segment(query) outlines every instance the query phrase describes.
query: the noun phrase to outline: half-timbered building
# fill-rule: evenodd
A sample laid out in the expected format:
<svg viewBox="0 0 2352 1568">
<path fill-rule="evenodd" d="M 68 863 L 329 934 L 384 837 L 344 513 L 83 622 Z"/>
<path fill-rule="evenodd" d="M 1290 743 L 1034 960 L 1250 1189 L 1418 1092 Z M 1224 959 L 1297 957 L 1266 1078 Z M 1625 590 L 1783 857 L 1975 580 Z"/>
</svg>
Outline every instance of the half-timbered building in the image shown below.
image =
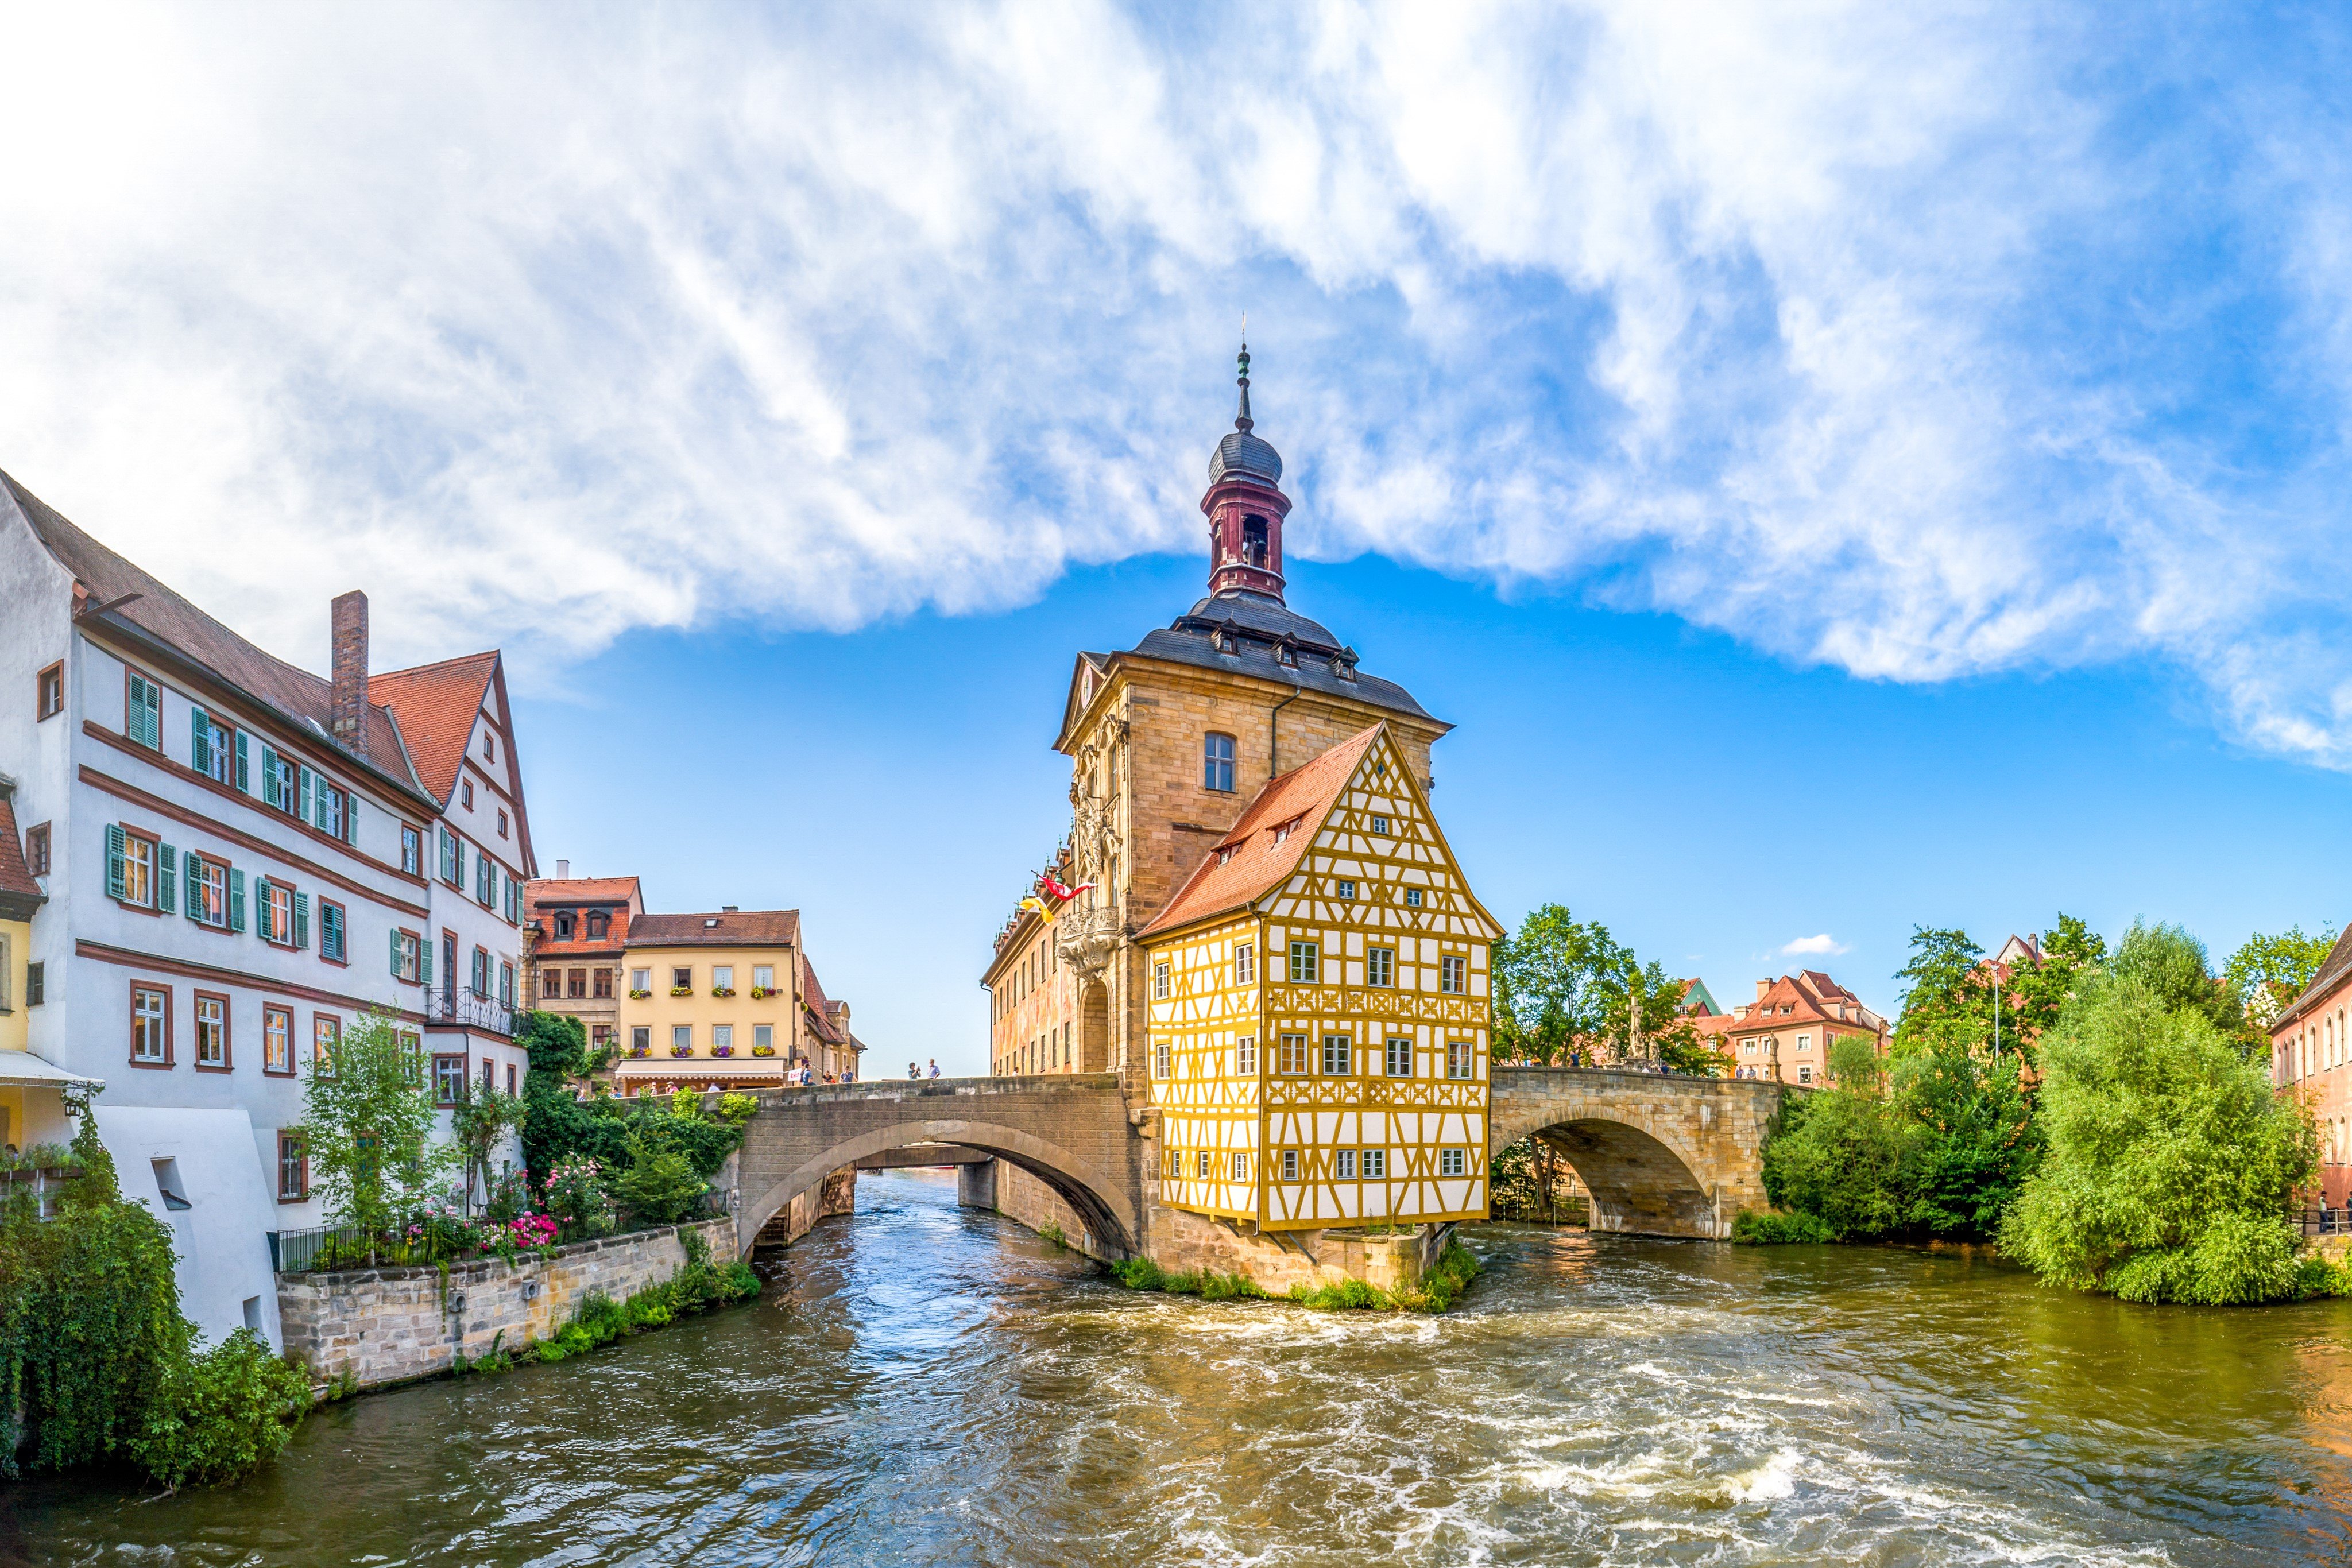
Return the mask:
<svg viewBox="0 0 2352 1568">
<path fill-rule="evenodd" d="M 1265 785 L 1139 937 L 1147 970 L 1150 1101 L 1160 1111 L 1160 1199 L 1172 1207 L 1272 1229 L 1444 1222 L 1485 1218 L 1491 946 L 1504 932 L 1471 894 L 1402 750 L 1379 724 Z"/>
</svg>

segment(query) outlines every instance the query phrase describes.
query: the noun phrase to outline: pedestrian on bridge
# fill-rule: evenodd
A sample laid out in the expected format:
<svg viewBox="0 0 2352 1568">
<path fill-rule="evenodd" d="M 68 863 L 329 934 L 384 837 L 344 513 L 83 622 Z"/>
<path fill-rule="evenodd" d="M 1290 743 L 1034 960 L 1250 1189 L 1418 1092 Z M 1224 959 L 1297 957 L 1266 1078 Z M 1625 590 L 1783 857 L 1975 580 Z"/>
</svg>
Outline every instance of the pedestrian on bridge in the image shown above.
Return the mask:
<svg viewBox="0 0 2352 1568">
<path fill-rule="evenodd" d="M 908 1067 L 908 1080 L 920 1080 L 921 1074 L 918 1063 L 910 1061 Z"/>
<path fill-rule="evenodd" d="M 941 1077 L 941 1071 L 935 1059 L 930 1059 L 929 1066 L 928 1078 L 936 1079 Z"/>
</svg>

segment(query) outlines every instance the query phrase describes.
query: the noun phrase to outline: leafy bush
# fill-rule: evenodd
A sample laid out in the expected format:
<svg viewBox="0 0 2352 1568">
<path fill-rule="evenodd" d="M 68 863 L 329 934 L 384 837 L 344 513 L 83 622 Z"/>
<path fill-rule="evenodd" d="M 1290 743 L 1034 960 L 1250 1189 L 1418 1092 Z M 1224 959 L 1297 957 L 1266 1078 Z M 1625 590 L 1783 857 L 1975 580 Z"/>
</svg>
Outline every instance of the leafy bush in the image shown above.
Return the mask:
<svg viewBox="0 0 2352 1568">
<path fill-rule="evenodd" d="M 2301 1239 L 2284 1214 L 2289 1197 L 2315 1169 L 2316 1133 L 2304 1107 L 2273 1095 L 2263 1063 L 2243 1061 L 2201 989 L 2189 981 L 2173 936 L 2136 927 L 2117 955 L 2120 972 L 2090 988 L 2042 1041 L 2042 1106 L 2049 1149 L 2000 1230 L 2003 1248 L 2054 1284 L 2142 1301 L 2239 1304 L 2293 1297 L 2304 1278 L 2295 1255 Z"/>
<path fill-rule="evenodd" d="M 1747 1245 L 1771 1245 L 1828 1243 L 1838 1239 L 1828 1223 L 1813 1214 L 1767 1210 L 1744 1210 L 1735 1218 L 1731 1239 L 1736 1243 Z"/>
<path fill-rule="evenodd" d="M 1456 1239 L 1450 1239 L 1430 1270 L 1423 1274 L 1418 1289 L 1406 1291 L 1400 1300 L 1408 1309 L 1428 1312 L 1447 1312 L 1482 1270 L 1477 1259 Z"/>
<path fill-rule="evenodd" d="M 170 1358 L 147 1398 L 138 1428 L 128 1444 L 131 1457 L 162 1484 L 174 1490 L 184 1484 L 215 1484 L 239 1479 L 282 1452 L 309 1401 L 309 1383 L 303 1373 L 271 1354 L 265 1341 L 251 1329 L 239 1329 L 212 1351 Z"/>
<path fill-rule="evenodd" d="M 1157 1291 L 1164 1288 L 1166 1274 L 1160 1265 L 1147 1257 L 1135 1256 L 1112 1264 L 1112 1272 L 1121 1285 L 1129 1290 L 1145 1291 Z"/>
<path fill-rule="evenodd" d="M 673 1150 L 652 1151 L 641 1139 L 630 1140 L 631 1164 L 614 1184 L 616 1196 L 636 1216 L 656 1224 L 675 1224 L 701 1200 L 709 1184 L 685 1155 Z"/>
<path fill-rule="evenodd" d="M 1297 1303 L 1323 1310 L 1371 1310 L 1391 1308 L 1398 1304 L 1396 1298 L 1361 1280 L 1350 1279 L 1314 1288 L 1302 1283 L 1292 1286 L 1287 1299 Z"/>
</svg>

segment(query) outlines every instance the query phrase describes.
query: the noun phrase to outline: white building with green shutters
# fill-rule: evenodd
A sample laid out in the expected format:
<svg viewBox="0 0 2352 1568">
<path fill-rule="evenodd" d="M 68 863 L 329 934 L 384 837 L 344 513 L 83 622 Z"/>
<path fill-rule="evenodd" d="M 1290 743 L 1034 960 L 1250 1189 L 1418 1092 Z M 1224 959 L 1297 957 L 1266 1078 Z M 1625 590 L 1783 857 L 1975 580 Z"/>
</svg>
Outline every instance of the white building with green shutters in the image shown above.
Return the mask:
<svg viewBox="0 0 2352 1568">
<path fill-rule="evenodd" d="M 501 662 L 495 651 L 384 674 L 368 672 L 366 599 L 352 592 L 331 606 L 332 670 L 322 677 L 266 653 L 0 474 L 0 779 L 26 866 L 42 894 L 1 993 L 24 1013 L 26 1051 L 0 1049 L 0 1138 L 19 1145 L 69 1137 L 68 1097 L 94 1092 L 99 1124 L 130 1195 L 145 1197 L 179 1234 L 186 1310 L 212 1335 L 252 1322 L 277 1342 L 271 1233 L 322 1224 L 299 1134 L 305 1076 L 344 1028 L 370 1009 L 391 1011 L 409 1033 L 436 1095 L 449 1104 L 485 1083 L 516 1088 L 528 1063 L 510 1036 L 521 955 L 521 888 L 535 868 Z"/>
</svg>

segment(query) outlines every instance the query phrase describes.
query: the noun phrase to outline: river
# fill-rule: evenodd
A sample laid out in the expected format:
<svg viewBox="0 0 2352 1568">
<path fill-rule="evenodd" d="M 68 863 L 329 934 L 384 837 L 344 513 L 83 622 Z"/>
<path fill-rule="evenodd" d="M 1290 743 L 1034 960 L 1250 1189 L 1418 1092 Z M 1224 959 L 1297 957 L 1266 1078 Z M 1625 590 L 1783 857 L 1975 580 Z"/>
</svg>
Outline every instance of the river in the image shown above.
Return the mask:
<svg viewBox="0 0 2352 1568">
<path fill-rule="evenodd" d="M 1489 1270 L 1446 1318 L 1332 1313 L 1130 1294 L 1007 1221 L 956 1209 L 950 1176 L 894 1173 L 862 1177 L 856 1218 L 828 1222 L 782 1257 L 762 1301 L 554 1365 L 364 1397 L 314 1415 L 278 1464 L 246 1487 L 144 1501 L 112 1480 L 41 1479 L 0 1490 L 0 1563 L 607 1564 L 1696 1563 L 2352 1563 L 2352 1303 L 2229 1312 L 2139 1309 L 2046 1291 L 2011 1268 L 1950 1254 L 1832 1249 L 1747 1249 L 1498 1225 L 1471 1234 Z"/>
</svg>

